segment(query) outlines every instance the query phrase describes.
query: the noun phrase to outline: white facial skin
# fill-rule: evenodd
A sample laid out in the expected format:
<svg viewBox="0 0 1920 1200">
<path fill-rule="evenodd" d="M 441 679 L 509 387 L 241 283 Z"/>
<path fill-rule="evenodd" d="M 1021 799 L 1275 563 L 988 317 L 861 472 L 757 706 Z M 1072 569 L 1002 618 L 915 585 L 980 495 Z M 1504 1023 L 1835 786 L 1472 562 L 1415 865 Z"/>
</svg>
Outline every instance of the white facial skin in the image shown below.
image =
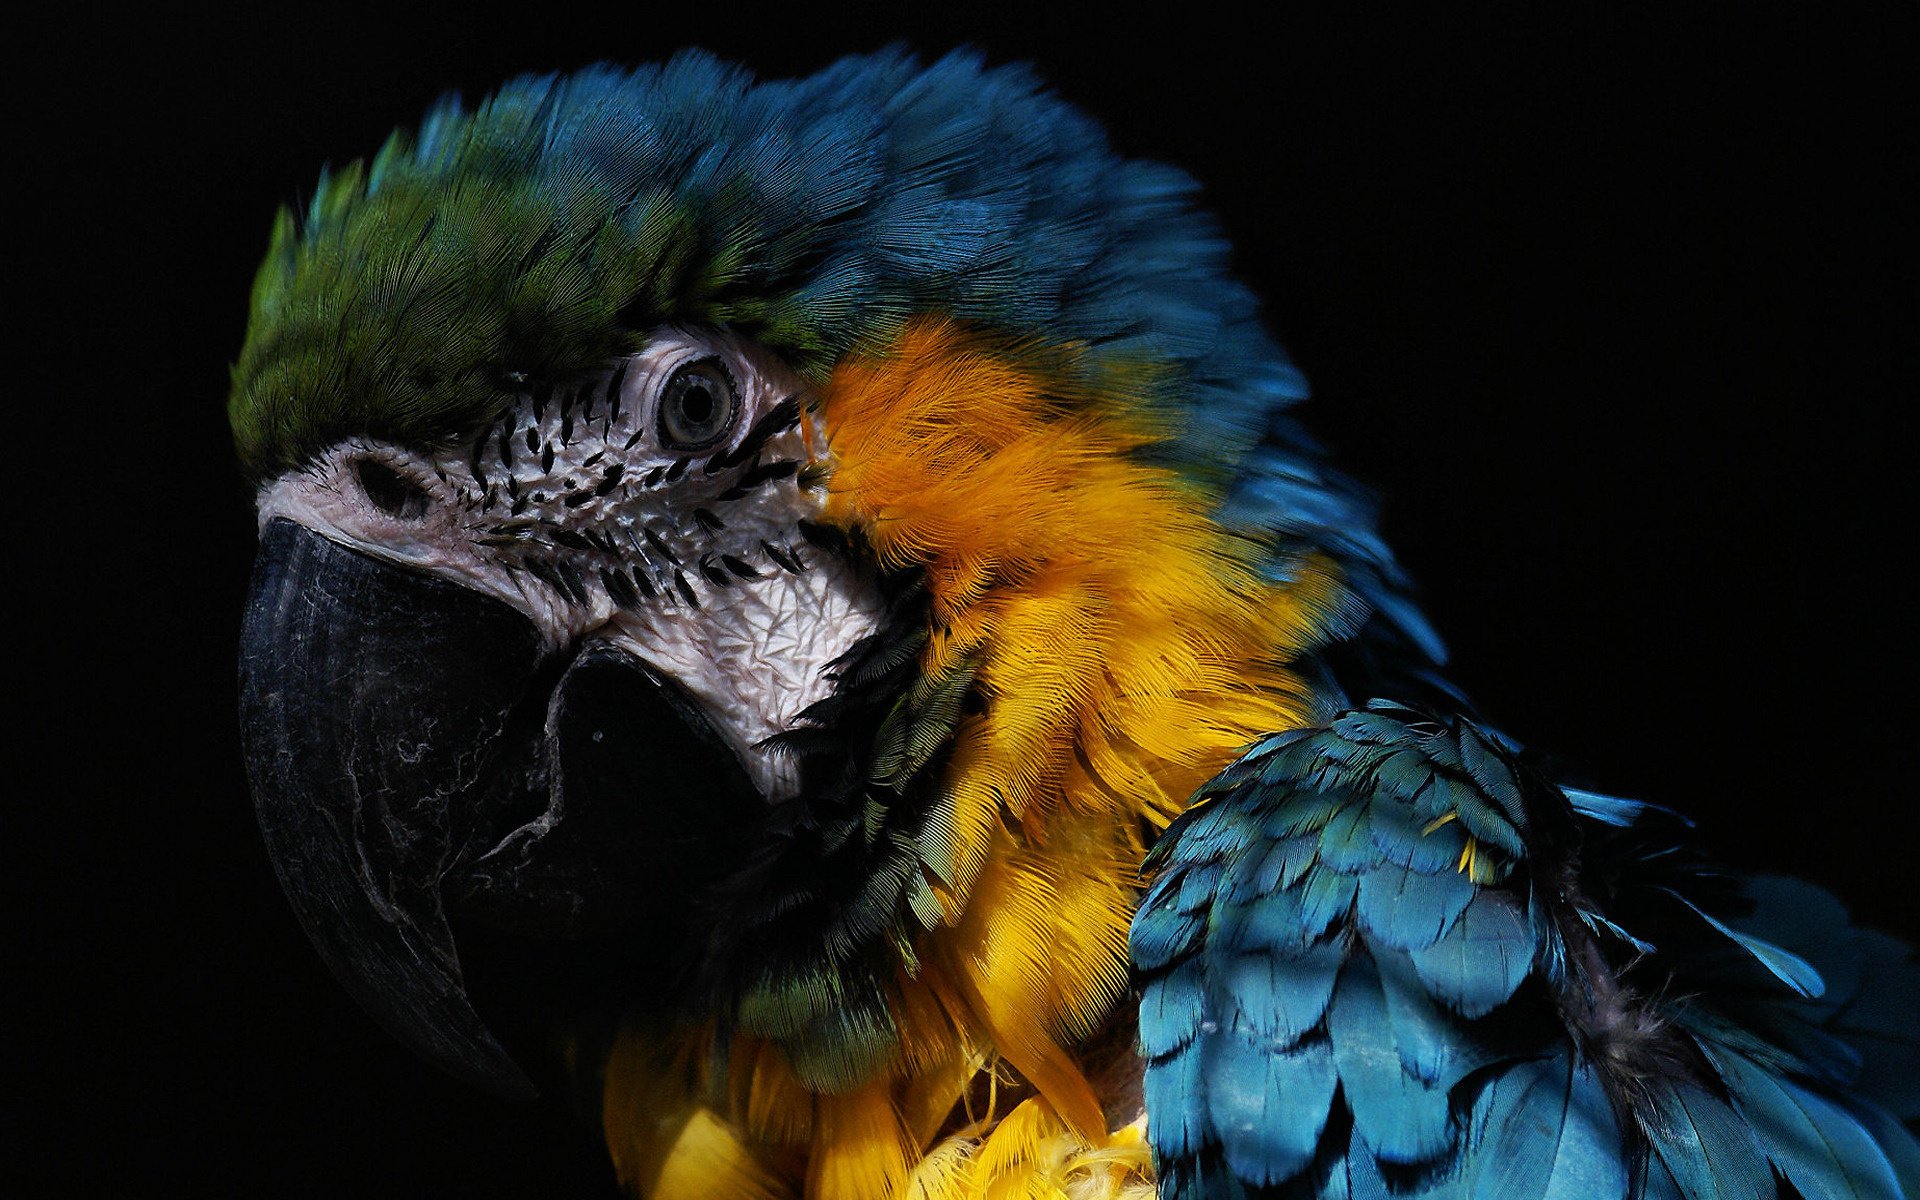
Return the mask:
<svg viewBox="0 0 1920 1200">
<path fill-rule="evenodd" d="M 822 440 L 808 426 L 805 385 L 772 352 L 727 331 L 665 327 L 653 332 L 644 350 L 601 374 L 521 395 L 511 413 L 470 446 L 429 455 L 359 438 L 335 446 L 314 463 L 270 483 L 257 497 L 260 527 L 281 516 L 375 557 L 431 572 L 505 602 L 531 619 L 554 651 L 588 639 L 608 641 L 680 682 L 730 742 L 764 795 L 782 799 L 796 790 L 791 762 L 762 743 L 831 691 L 830 663 L 878 625 L 882 606 L 870 578 L 804 540 L 799 522 L 817 520 L 826 495 L 805 470 Z M 729 390 L 737 395 L 738 409 L 719 432 Z M 692 444 L 673 436 L 709 431 L 717 436 Z"/>
</svg>

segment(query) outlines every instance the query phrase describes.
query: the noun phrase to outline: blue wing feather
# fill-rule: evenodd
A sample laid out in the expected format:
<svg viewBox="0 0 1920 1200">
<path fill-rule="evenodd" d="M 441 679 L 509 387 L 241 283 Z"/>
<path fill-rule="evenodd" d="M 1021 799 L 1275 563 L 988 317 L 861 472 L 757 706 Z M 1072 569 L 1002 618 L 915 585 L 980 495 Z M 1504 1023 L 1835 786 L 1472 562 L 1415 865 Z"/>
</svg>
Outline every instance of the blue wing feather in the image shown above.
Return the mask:
<svg viewBox="0 0 1920 1200">
<path fill-rule="evenodd" d="M 1739 1053 L 1709 1047 L 1709 1054 L 1734 1098 L 1734 1104 L 1781 1171 L 1805 1196 L 1855 1196 L 1867 1200 L 1900 1200 L 1901 1192 L 1890 1161 L 1869 1131 L 1837 1104 L 1817 1095 Z"/>
<path fill-rule="evenodd" d="M 1341 975 L 1328 1023 L 1340 1085 L 1354 1120 L 1354 1134 L 1380 1161 L 1403 1165 L 1431 1161 L 1448 1148 L 1454 1136 L 1447 1092 L 1407 1068 L 1396 1034 L 1398 1027 L 1391 1019 L 1381 981 L 1368 958 L 1358 956 Z"/>
<path fill-rule="evenodd" d="M 1652 1148 L 1674 1178 L 1685 1200 L 1726 1200 L 1774 1195 L 1772 1170 L 1750 1127 L 1738 1117 L 1726 1102 L 1691 1084 L 1671 1088 L 1658 1110 L 1660 1125 L 1652 1131 Z"/>
<path fill-rule="evenodd" d="M 1388 1019 L 1392 1025 L 1395 1046 L 1405 1071 L 1418 1079 L 1451 1090 L 1472 1072 L 1500 1059 L 1500 1054 L 1474 1035 L 1473 1031 L 1448 1015 L 1417 976 L 1407 955 L 1375 944 L 1370 950 L 1386 1000 Z"/>
<path fill-rule="evenodd" d="M 1850 1114 L 1868 1134 L 1885 1154 L 1896 1183 L 1896 1195 L 1909 1198 L 1920 1196 L 1920 1143 L 1900 1121 L 1884 1109 L 1867 1103 L 1850 1108 Z"/>
<path fill-rule="evenodd" d="M 1796 1022 L 1772 1022 L 1766 1031 L 1808 1061 L 1810 1070 L 1823 1067 L 1862 1098 L 1906 1120 L 1920 1119 L 1920 964 L 1904 944 L 1883 934 L 1849 928 L 1845 909 L 1831 895 L 1800 881 L 1777 876 L 1746 879 L 1743 891 L 1754 903 L 1753 912 L 1728 919 L 1743 934 L 1760 937 L 1806 961 L 1825 980 L 1826 990 L 1815 1002 L 1788 1007 Z M 1835 1044 L 1847 1061 L 1832 1061 Z M 1811 1029 L 1819 1032 L 1818 1045 L 1809 1045 Z"/>
<path fill-rule="evenodd" d="M 1412 951 L 1412 966 L 1435 998 L 1468 1019 L 1482 1017 L 1509 999 L 1532 969 L 1535 943 L 1527 921 L 1513 901 L 1497 891 L 1481 891 L 1475 894 L 1448 936 L 1434 944 Z"/>
<path fill-rule="evenodd" d="M 1357 917 L 1362 926 L 1388 945 L 1408 951 L 1426 949 L 1450 935 L 1474 898 L 1474 887 L 1458 874 L 1438 873 L 1390 864 L 1364 874 L 1359 881 Z"/>
<path fill-rule="evenodd" d="M 1293 1046 L 1319 1025 L 1326 1014 L 1345 958 L 1344 949 L 1334 941 L 1313 947 L 1284 963 L 1265 953 L 1246 953 L 1229 958 L 1217 974 L 1218 983 L 1225 991 L 1238 1020 L 1242 1021 L 1252 1032 L 1280 1047 Z"/>
<path fill-rule="evenodd" d="M 1237 1177 L 1257 1185 L 1277 1183 L 1297 1175 L 1312 1162 L 1328 1117 L 1337 1077 L 1332 1065 L 1331 1047 L 1325 1039 L 1310 1040 L 1282 1050 L 1247 1029 L 1226 1028 L 1206 1039 L 1202 1059 L 1211 1132 L 1219 1138 L 1225 1160 Z"/>
<path fill-rule="evenodd" d="M 1815 1000 L 1824 993 L 1826 986 L 1818 971 L 1802 958 L 1762 938 L 1737 931 L 1677 893 L 1672 894 L 1701 920 L 1743 949 L 1775 978 L 1799 996 Z"/>
<path fill-rule="evenodd" d="M 1509 1197 L 1513 1200 L 1586 1200 L 1627 1194 L 1628 1160 L 1618 1121 L 1590 1064 L 1568 1050 L 1546 1059 L 1521 1063 L 1493 1078 L 1476 1108 L 1476 1144 L 1500 1147 L 1500 1152 L 1479 1154 L 1466 1165 L 1467 1195 Z"/>
<path fill-rule="evenodd" d="M 1190 958 L 1160 977 L 1150 994 L 1143 996 L 1140 1012 L 1140 1039 L 1143 1052 L 1151 1059 L 1162 1060 L 1186 1050 L 1201 1033 L 1207 1021 L 1204 985 L 1205 979 L 1199 960 Z"/>
</svg>

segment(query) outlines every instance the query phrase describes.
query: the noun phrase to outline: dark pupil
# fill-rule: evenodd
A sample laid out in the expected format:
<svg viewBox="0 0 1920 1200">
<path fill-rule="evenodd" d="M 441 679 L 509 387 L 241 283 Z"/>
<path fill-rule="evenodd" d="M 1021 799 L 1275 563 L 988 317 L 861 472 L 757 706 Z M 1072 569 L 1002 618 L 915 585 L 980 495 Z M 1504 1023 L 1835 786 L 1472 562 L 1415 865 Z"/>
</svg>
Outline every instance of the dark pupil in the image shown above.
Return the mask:
<svg viewBox="0 0 1920 1200">
<path fill-rule="evenodd" d="M 692 383 L 682 394 L 682 403 L 683 415 L 687 422 L 697 427 L 703 425 L 711 419 L 715 410 L 715 402 L 712 393 L 704 383 Z"/>
<path fill-rule="evenodd" d="M 370 459 L 360 459 L 354 465 L 362 489 L 375 507 L 394 517 L 415 520 L 425 515 L 429 502 L 428 494 L 416 484 L 383 463 Z"/>
</svg>

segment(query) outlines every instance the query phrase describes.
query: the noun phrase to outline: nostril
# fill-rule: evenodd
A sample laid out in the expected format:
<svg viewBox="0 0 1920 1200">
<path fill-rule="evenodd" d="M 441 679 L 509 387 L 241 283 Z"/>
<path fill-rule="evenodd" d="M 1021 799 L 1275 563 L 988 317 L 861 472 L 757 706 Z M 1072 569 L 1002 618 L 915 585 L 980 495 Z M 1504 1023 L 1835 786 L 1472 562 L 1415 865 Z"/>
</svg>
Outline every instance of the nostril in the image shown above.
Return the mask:
<svg viewBox="0 0 1920 1200">
<path fill-rule="evenodd" d="M 363 458 L 355 463 L 356 474 L 361 487 L 373 505 L 390 516 L 408 520 L 417 520 L 425 516 L 429 503 L 429 497 L 425 490 L 413 481 L 382 462 Z"/>
</svg>

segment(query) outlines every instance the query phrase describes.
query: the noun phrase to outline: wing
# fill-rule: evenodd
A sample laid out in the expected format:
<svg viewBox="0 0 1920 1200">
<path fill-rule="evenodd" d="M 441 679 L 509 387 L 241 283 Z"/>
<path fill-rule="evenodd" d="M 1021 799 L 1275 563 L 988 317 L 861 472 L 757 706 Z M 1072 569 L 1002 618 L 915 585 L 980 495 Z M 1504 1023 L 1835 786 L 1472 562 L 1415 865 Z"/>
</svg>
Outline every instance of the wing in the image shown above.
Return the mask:
<svg viewBox="0 0 1920 1200">
<path fill-rule="evenodd" d="M 1133 924 L 1149 1134 L 1165 1197 L 1188 1200 L 1251 1196 L 1748 1200 L 1771 1197 L 1890 1199 L 1920 1194 L 1920 1151 L 1901 1120 L 1920 1114 L 1920 971 L 1900 943 L 1849 929 L 1837 902 L 1805 884 L 1715 875 L 1684 850 L 1685 822 L 1652 806 L 1551 785 L 1496 735 L 1472 724 L 1381 703 L 1260 744 L 1215 780 L 1148 858 L 1155 877 Z"/>
</svg>

